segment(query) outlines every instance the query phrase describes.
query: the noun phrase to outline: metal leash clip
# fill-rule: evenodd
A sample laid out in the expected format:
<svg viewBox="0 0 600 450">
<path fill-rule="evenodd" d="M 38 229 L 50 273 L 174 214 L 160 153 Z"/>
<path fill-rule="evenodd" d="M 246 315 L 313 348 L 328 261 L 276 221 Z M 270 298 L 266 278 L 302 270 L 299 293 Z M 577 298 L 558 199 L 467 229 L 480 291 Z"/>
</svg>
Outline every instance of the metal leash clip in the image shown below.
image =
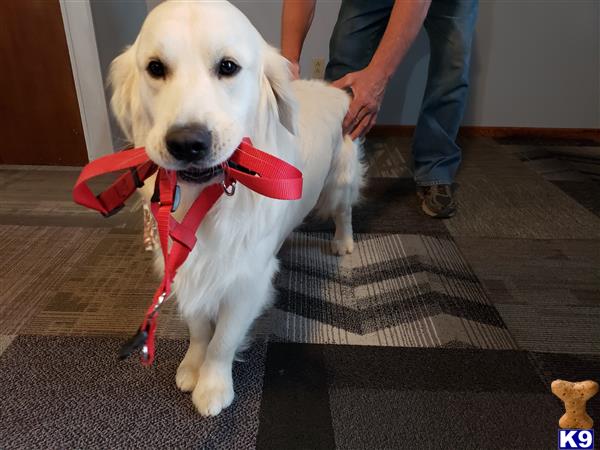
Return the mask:
<svg viewBox="0 0 600 450">
<path fill-rule="evenodd" d="M 128 358 L 135 352 L 141 348 L 146 350 L 147 355 L 147 349 L 146 342 L 148 337 L 149 323 L 144 329 L 140 327 L 135 335 L 128 340 L 124 343 L 122 345 L 119 350 L 119 359 L 124 360 Z"/>
<path fill-rule="evenodd" d="M 158 298 L 157 302 L 152 311 L 148 316 L 146 321 L 146 325 L 144 328 L 140 327 L 134 336 L 125 342 L 121 347 L 119 351 L 119 359 L 123 360 L 128 358 L 135 352 L 141 349 L 142 357 L 144 361 L 148 361 L 149 353 L 147 345 L 147 341 L 150 330 L 151 321 L 158 312 L 166 297 L 166 292 L 163 292 Z"/>
</svg>

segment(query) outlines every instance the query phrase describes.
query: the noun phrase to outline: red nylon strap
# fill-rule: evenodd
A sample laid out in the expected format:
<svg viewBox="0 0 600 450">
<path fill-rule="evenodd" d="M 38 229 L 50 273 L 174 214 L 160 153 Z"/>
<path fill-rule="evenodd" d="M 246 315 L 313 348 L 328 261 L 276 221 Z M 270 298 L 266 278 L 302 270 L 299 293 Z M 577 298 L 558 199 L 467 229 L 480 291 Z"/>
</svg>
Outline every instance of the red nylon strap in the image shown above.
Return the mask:
<svg viewBox="0 0 600 450">
<path fill-rule="evenodd" d="M 300 199 L 302 195 L 302 174 L 298 169 L 284 161 L 253 147 L 249 139 L 244 139 L 229 161 L 246 168 L 258 174 L 259 176 L 252 175 L 236 169 L 232 167 L 226 168 L 229 177 L 240 182 L 252 190 L 270 198 L 291 200 Z"/>
<path fill-rule="evenodd" d="M 238 149 L 229 160 L 241 169 L 224 164 L 225 178 L 224 186 L 215 183 L 205 188 L 192 204 L 180 224 L 171 215 L 174 194 L 177 184 L 177 173 L 159 168 L 155 186 L 159 189 L 159 203 L 152 203 L 151 208 L 157 224 L 164 261 L 164 270 L 163 279 L 155 294 L 138 333 L 143 331 L 147 333 L 142 354 L 142 364 L 149 365 L 153 362 L 155 351 L 154 337 L 157 325 L 158 308 L 171 292 L 171 285 L 178 269 L 184 262 L 196 243 L 196 232 L 205 216 L 227 188 L 237 181 L 260 194 L 277 199 L 300 199 L 302 194 L 302 173 L 291 165 L 253 147 L 249 139 L 244 139 Z M 109 215 L 119 209 L 140 184 L 157 170 L 157 166 L 149 160 L 143 148 L 139 148 L 98 158 L 83 169 L 76 183 L 73 192 L 75 202 L 100 212 L 104 215 Z M 106 190 L 96 197 L 86 184 L 90 179 L 103 174 L 129 168 L 133 172 L 123 174 Z M 169 248 L 169 237 L 173 243 Z"/>
<path fill-rule="evenodd" d="M 139 148 L 104 156 L 95 160 L 84 167 L 74 187 L 73 194 L 73 199 L 77 203 L 100 212 L 105 216 L 110 214 L 124 205 L 124 201 L 133 194 L 137 187 L 134 178 L 131 173 L 126 173 L 120 176 L 112 185 L 99 195 L 95 196 L 86 183 L 91 179 L 104 174 L 132 168 L 136 169 L 140 182 L 144 180 L 157 170 L 157 166 L 151 162 L 143 148 Z"/>
<path fill-rule="evenodd" d="M 155 335 L 157 324 L 157 308 L 162 294 L 166 300 L 170 292 L 171 286 L 177 270 L 183 263 L 195 245 L 196 239 L 195 234 L 205 216 L 224 192 L 222 185 L 214 184 L 206 187 L 193 203 L 180 224 L 171 215 L 171 205 L 168 201 L 163 204 L 163 192 L 167 190 L 161 182 L 160 187 L 161 200 L 159 204 L 155 203 L 151 205 L 152 211 L 158 224 L 159 234 L 165 265 L 163 279 L 160 286 L 154 295 L 152 303 L 146 313 L 141 329 L 147 330 L 148 336 L 141 360 L 143 365 L 149 365 L 153 362 L 155 351 Z M 161 168 L 158 175 L 163 179 L 168 179 Z M 172 237 L 172 244 L 170 250 L 168 246 L 168 236 Z M 168 225 L 163 222 L 168 220 Z M 165 195 L 166 200 L 170 198 Z"/>
</svg>

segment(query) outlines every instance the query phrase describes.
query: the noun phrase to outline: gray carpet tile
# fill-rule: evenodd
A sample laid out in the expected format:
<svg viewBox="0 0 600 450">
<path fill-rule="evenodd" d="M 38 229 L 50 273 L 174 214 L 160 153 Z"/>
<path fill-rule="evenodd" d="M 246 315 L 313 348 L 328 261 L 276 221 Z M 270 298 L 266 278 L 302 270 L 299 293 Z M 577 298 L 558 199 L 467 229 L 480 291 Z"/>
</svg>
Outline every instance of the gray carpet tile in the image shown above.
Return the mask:
<svg viewBox="0 0 600 450">
<path fill-rule="evenodd" d="M 295 233 L 280 252 L 283 268 L 276 280 L 278 295 L 274 312 L 270 313 L 273 334 L 284 341 L 318 343 L 403 346 L 441 346 L 458 343 L 479 348 L 513 348 L 513 342 L 497 312 L 489 302 L 483 289 L 451 240 L 443 238 L 416 235 L 376 234 L 355 234 L 355 253 L 340 258 L 332 255 L 330 249 L 331 234 Z"/>
<path fill-rule="evenodd" d="M 521 348 L 533 351 L 571 353 L 589 353 L 600 352 L 600 250 L 600 242 L 593 240 L 549 240 L 493 239 L 457 237 L 457 244 L 476 275 L 481 281 L 508 328 Z"/>
<path fill-rule="evenodd" d="M 556 423 L 561 414 L 560 406 L 547 394 L 519 394 L 495 392 L 476 393 L 411 391 L 397 391 L 365 389 L 332 389 L 331 396 L 336 444 L 338 449 L 391 449 L 400 448 L 423 449 L 550 449 L 556 447 Z M 368 417 L 358 416 L 357 411 L 369 411 Z M 554 416 L 547 412 L 552 411 Z"/>
<path fill-rule="evenodd" d="M 464 146 L 462 167 L 457 178 L 460 187 L 457 193 L 459 213 L 445 224 L 453 236 L 542 239 L 600 239 L 600 219 L 543 177 L 527 167 L 515 156 L 501 147 L 485 141 L 473 141 Z"/>
<path fill-rule="evenodd" d="M 592 181 L 553 180 L 551 181 L 564 192 L 597 216 L 600 216 L 600 183 Z"/>
<path fill-rule="evenodd" d="M 596 147 L 518 147 L 508 147 L 509 151 L 513 151 L 527 166 L 555 185 L 572 198 L 597 216 L 600 216 L 600 198 L 598 194 L 600 165 L 600 149 Z M 594 170 L 590 173 L 591 166 Z"/>
<path fill-rule="evenodd" d="M 365 143 L 365 158 L 368 166 L 367 175 L 370 177 L 389 177 L 412 178 L 412 172 L 410 168 L 410 138 L 405 138 L 399 137 L 395 138 L 389 137 L 385 138 L 379 137 L 369 137 Z"/>
<path fill-rule="evenodd" d="M 156 366 L 144 369 L 135 358 L 121 363 L 115 358 L 119 340 L 106 338 L 48 337 L 18 336 L 0 358 L 0 396 L 2 403 L 0 410 L 0 446 L 5 449 L 96 448 L 141 448 L 254 449 L 258 425 L 266 345 L 257 343 L 245 353 L 245 363 L 235 363 L 234 380 L 237 395 L 233 405 L 216 418 L 202 418 L 194 409 L 189 395 L 179 392 L 175 385 L 175 370 L 186 349 L 183 341 L 159 340 Z"/>
<path fill-rule="evenodd" d="M 600 240 L 535 240 L 456 237 L 457 245 L 474 272 L 488 290 L 491 300 L 495 303 L 555 305 L 575 305 L 600 306 Z"/>
<path fill-rule="evenodd" d="M 269 342 L 267 351 L 260 416 L 259 432 L 257 439 L 257 449 L 262 450 L 331 449 L 336 447 L 333 429 L 328 387 L 330 382 L 324 352 L 326 346 L 306 344 L 286 344 Z M 349 349 L 354 347 L 342 346 Z"/>
<path fill-rule="evenodd" d="M 3 256 L 0 262 L 0 328 L 4 334 L 15 334 L 21 332 L 31 318 L 39 312 L 60 289 L 63 282 L 77 272 L 82 260 L 92 252 L 95 246 L 100 242 L 107 231 L 87 228 L 70 228 L 67 232 L 59 227 L 33 227 L 0 225 L 0 252 Z"/>
<path fill-rule="evenodd" d="M 600 306 L 593 307 L 566 305 L 554 305 L 550 306 L 534 305 L 495 304 L 497 309 L 520 348 L 526 349 L 531 351 L 565 353 L 581 353 L 600 354 Z"/>
<path fill-rule="evenodd" d="M 561 404 L 538 375 L 538 371 L 527 352 L 515 351 L 299 344 L 270 342 L 268 346 L 259 432 L 257 443 L 258 449 L 306 449 L 333 448 L 350 449 L 441 448 L 536 448 L 551 448 L 555 447 L 557 422 L 562 413 Z M 307 410 L 314 414 L 301 414 Z"/>
<path fill-rule="evenodd" d="M 20 169 L 8 169 L 3 165 L 0 169 L 0 195 L 2 199 L 0 203 L 0 224 L 13 225 L 46 226 L 67 226 L 105 228 L 124 227 L 131 223 L 139 229 L 141 222 L 141 201 L 139 197 L 135 196 L 129 200 L 127 206 L 119 214 L 107 219 L 96 212 L 87 209 L 75 204 L 72 199 L 72 189 L 78 176 L 78 170 L 54 170 L 54 168 L 35 167 L 30 170 L 28 165 Z M 92 181 L 88 184 L 94 192 L 98 192 L 110 182 L 115 177 L 108 175 Z"/>
<path fill-rule="evenodd" d="M 576 380 L 598 379 L 598 374 L 600 374 L 600 353 L 593 354 L 572 352 L 568 354 L 551 352 L 532 352 L 531 355 L 536 363 L 545 381 L 549 384 L 555 379 Z M 595 417 L 600 417 L 600 396 L 596 395 L 587 403 L 598 413 L 593 415 Z"/>
<path fill-rule="evenodd" d="M 46 300 L 42 308 L 38 309 L 21 331 L 28 334 L 63 335 L 82 335 L 121 336 L 128 335 L 136 330 L 143 317 L 160 279 L 154 271 L 152 253 L 143 251 L 140 231 L 133 233 L 120 229 L 114 229 L 89 242 L 89 251 L 80 257 L 77 267 L 71 269 L 54 290 L 45 294 Z M 159 336 L 178 337 L 186 336 L 186 329 L 181 321 L 174 301 L 170 298 L 161 309 L 158 331 Z"/>
<path fill-rule="evenodd" d="M 327 346 L 323 349 L 329 380 L 331 414 L 338 448 L 412 448 L 552 448 L 555 442 L 556 423 L 561 414 L 560 404 L 537 376 L 536 369 L 525 352 L 402 348 L 377 348 L 372 350 L 362 347 Z"/>
<path fill-rule="evenodd" d="M 543 150 L 538 147 L 526 147 L 516 153 L 520 159 L 526 163 L 528 167 L 539 173 L 545 178 L 551 180 L 556 180 L 567 179 L 573 181 L 577 180 L 600 181 L 600 148 L 596 147 L 550 147 L 543 148 Z M 573 171 L 578 172 L 579 176 L 577 179 L 570 178 Z"/>
<path fill-rule="evenodd" d="M 572 170 L 572 167 L 568 164 L 553 157 L 551 153 L 549 158 L 538 158 L 531 160 L 527 161 L 526 166 L 546 178 L 547 175 L 557 177 L 553 174 L 560 174 L 566 171 Z"/>
<path fill-rule="evenodd" d="M 17 335 L 0 335 L 0 356 L 5 351 L 8 346 L 9 346 L 16 336 Z"/>
</svg>

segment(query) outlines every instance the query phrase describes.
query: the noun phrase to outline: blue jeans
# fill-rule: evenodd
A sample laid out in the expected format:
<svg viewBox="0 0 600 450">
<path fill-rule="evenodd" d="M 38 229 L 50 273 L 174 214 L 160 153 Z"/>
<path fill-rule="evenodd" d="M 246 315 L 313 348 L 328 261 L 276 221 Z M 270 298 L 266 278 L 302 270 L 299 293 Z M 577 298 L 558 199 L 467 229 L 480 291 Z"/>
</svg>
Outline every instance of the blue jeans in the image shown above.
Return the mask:
<svg viewBox="0 0 600 450">
<path fill-rule="evenodd" d="M 478 0 L 432 0 L 424 25 L 430 44 L 430 59 L 426 87 L 412 143 L 414 177 L 417 185 L 423 186 L 452 183 L 461 161 L 461 149 L 455 142 L 466 104 L 468 89 L 472 39 L 477 16 Z M 343 0 L 335 27 L 330 42 L 330 58 L 324 77 L 330 81 L 338 79 L 350 72 L 360 70 L 368 65 L 381 40 L 389 19 L 394 0 Z"/>
</svg>

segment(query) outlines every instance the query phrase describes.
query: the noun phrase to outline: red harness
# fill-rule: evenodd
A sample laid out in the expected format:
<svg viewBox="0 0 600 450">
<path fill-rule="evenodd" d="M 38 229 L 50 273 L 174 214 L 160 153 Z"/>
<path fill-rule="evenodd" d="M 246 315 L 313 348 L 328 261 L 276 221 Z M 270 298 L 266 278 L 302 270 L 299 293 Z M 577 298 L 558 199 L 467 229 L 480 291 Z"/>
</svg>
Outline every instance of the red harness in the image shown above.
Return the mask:
<svg viewBox="0 0 600 450">
<path fill-rule="evenodd" d="M 154 295 L 152 303 L 136 335 L 124 344 L 119 355 L 123 359 L 142 348 L 142 364 L 149 365 L 153 362 L 155 350 L 154 339 L 157 323 L 158 310 L 171 291 L 171 285 L 178 269 L 184 262 L 196 243 L 196 232 L 206 214 L 223 194 L 234 195 L 235 183 L 239 182 L 255 192 L 274 199 L 294 200 L 302 197 L 302 173 L 290 164 L 253 147 L 249 139 L 245 138 L 230 159 L 223 164 L 224 180 L 222 184 L 214 183 L 203 189 L 179 224 L 171 215 L 177 208 L 180 196 L 176 172 L 160 168 L 149 159 L 143 147 L 101 157 L 85 166 L 74 187 L 73 198 L 76 203 L 98 211 L 106 217 L 113 215 L 123 207 L 125 202 L 145 180 L 158 170 L 151 209 L 157 223 L 164 262 L 164 272 L 162 282 Z M 130 171 L 123 174 L 107 189 L 96 196 L 87 185 L 87 181 L 100 175 L 127 169 Z M 172 243 L 169 250 L 169 236 Z"/>
</svg>

